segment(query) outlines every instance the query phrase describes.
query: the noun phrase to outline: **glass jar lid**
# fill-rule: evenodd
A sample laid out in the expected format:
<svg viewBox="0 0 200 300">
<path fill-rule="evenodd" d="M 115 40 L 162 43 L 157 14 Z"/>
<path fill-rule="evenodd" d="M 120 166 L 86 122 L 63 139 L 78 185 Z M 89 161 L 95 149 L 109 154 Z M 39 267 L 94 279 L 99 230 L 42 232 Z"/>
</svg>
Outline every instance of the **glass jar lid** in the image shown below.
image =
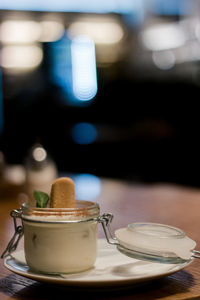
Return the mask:
<svg viewBox="0 0 200 300">
<path fill-rule="evenodd" d="M 191 259 L 191 251 L 195 248 L 196 244 L 195 242 L 185 235 L 183 231 L 175 227 L 161 224 L 153 223 L 134 223 L 129 225 L 125 228 L 121 228 L 115 231 L 115 236 L 118 242 L 117 247 L 120 252 L 134 258 L 161 262 L 168 263 L 180 263 Z"/>
</svg>

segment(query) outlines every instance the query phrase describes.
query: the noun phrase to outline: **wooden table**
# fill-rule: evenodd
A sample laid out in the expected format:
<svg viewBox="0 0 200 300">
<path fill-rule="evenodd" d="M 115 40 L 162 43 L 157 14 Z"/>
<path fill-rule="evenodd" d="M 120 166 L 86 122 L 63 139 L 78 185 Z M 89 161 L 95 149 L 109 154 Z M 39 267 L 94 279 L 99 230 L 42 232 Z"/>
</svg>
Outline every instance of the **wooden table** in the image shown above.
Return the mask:
<svg viewBox="0 0 200 300">
<path fill-rule="evenodd" d="M 101 212 L 111 212 L 115 215 L 112 225 L 113 231 L 117 228 L 126 226 L 129 223 L 143 221 L 163 223 L 175 226 L 182 229 L 193 239 L 197 241 L 197 249 L 200 249 L 200 189 L 167 184 L 141 184 L 114 180 L 102 179 L 102 190 L 100 195 L 96 201 L 100 204 Z M 36 299 L 40 300 L 67 299 L 145 299 L 151 300 L 156 299 L 200 299 L 200 260 L 196 259 L 188 266 L 183 270 L 164 278 L 150 282 L 140 287 L 133 287 L 128 289 L 113 291 L 99 291 L 101 292 L 73 290 L 65 286 L 52 285 L 31 280 L 12 273 L 3 266 L 3 261 L 1 258 L 0 263 L 0 300 L 15 299 L 25 300 Z M 16 197 L 5 196 L 0 199 L 0 253 L 3 251 L 13 233 L 13 224 L 9 214 L 12 209 L 19 207 L 18 201 Z M 98 236 L 103 237 L 103 233 L 100 228 Z"/>
</svg>

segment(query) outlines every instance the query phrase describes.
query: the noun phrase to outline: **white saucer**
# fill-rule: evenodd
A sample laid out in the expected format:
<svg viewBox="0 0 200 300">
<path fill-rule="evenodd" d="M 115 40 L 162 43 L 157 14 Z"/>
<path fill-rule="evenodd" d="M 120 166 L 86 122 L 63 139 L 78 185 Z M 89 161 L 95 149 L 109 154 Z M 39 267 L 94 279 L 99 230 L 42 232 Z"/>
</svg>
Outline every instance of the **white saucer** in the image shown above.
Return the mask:
<svg viewBox="0 0 200 300">
<path fill-rule="evenodd" d="M 38 281 L 66 285 L 72 287 L 80 287 L 93 288 L 104 287 L 117 288 L 131 285 L 132 286 L 166 276 L 179 271 L 191 263 L 192 261 L 180 264 L 169 264 L 155 263 L 133 259 L 122 254 L 117 250 L 115 246 L 110 245 L 103 239 L 98 240 L 98 256 L 94 268 L 84 272 L 73 274 L 50 275 L 46 275 L 34 272 L 30 270 L 26 263 L 23 251 L 17 251 L 12 254 L 12 257 L 9 256 L 4 259 L 4 264 L 7 269 L 19 275 Z"/>
</svg>

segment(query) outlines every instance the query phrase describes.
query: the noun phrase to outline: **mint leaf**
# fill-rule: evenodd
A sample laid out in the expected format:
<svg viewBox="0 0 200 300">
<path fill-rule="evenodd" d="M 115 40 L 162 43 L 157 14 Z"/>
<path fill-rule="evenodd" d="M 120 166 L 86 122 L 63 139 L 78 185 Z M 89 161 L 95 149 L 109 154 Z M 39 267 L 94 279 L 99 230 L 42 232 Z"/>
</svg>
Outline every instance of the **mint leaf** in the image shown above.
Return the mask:
<svg viewBox="0 0 200 300">
<path fill-rule="evenodd" d="M 45 193 L 40 191 L 35 190 L 33 193 L 36 200 L 36 207 L 42 208 L 46 208 L 47 204 L 49 200 L 49 198 L 48 194 Z"/>
</svg>

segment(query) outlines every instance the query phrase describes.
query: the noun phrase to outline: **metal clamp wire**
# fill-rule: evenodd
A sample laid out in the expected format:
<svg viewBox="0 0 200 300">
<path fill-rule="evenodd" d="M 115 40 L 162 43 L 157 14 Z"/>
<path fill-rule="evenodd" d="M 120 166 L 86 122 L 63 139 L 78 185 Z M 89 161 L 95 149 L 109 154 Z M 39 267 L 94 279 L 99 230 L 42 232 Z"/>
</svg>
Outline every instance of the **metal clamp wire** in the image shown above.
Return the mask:
<svg viewBox="0 0 200 300">
<path fill-rule="evenodd" d="M 192 257 L 200 259 L 200 251 L 194 250 L 193 249 L 192 254 L 193 252 Z"/>
<path fill-rule="evenodd" d="M 21 219 L 21 209 L 18 210 L 12 210 L 10 215 L 11 215 L 12 219 L 13 217 L 14 227 L 15 231 L 13 236 L 9 242 L 4 252 L 2 253 L 1 258 L 3 258 L 9 255 L 16 250 L 17 246 L 18 246 L 19 242 L 22 237 L 24 233 L 23 225 L 18 225 L 17 227 L 17 223 L 16 219 L 19 218 Z"/>
<path fill-rule="evenodd" d="M 106 239 L 109 244 L 115 245 L 119 245 L 119 244 L 116 239 L 114 236 L 113 238 L 113 236 L 110 225 L 113 219 L 113 214 L 109 213 L 105 214 L 102 214 L 104 215 L 100 216 L 98 220 L 102 225 Z"/>
</svg>

